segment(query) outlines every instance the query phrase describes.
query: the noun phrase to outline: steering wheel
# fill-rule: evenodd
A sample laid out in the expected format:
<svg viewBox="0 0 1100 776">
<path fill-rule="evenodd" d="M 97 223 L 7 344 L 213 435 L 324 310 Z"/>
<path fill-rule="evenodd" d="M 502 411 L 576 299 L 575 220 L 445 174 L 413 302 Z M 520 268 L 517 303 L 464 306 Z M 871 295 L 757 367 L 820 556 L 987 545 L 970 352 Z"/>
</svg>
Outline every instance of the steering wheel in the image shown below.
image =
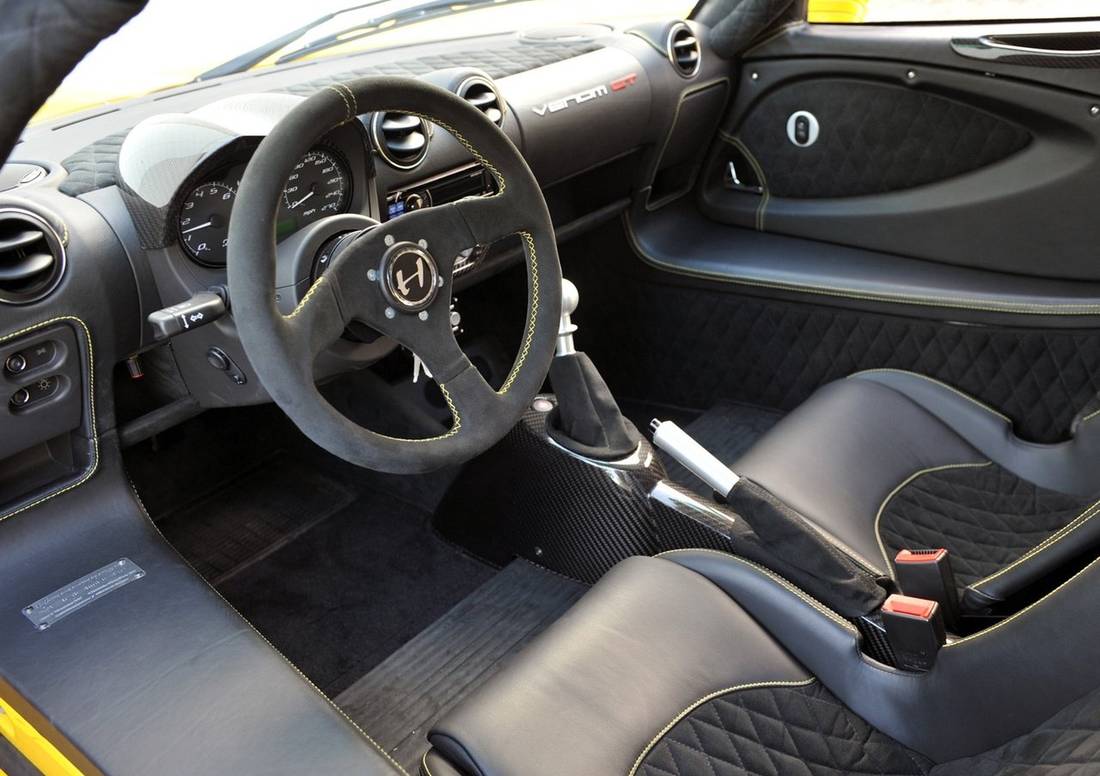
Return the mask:
<svg viewBox="0 0 1100 776">
<path fill-rule="evenodd" d="M 228 250 L 228 282 L 235 324 L 251 365 L 272 398 L 307 436 L 337 457 L 371 469 L 395 473 L 421 473 L 465 461 L 494 445 L 516 424 L 544 382 L 554 353 L 561 300 L 561 272 L 552 225 L 542 192 L 525 161 L 506 135 L 477 109 L 451 92 L 411 78 L 368 77 L 327 86 L 288 112 L 259 145 L 245 171 L 230 219 Z M 286 316 L 277 308 L 275 222 L 281 194 L 294 165 L 326 133 L 364 113 L 396 111 L 425 118 L 451 133 L 495 179 L 498 193 L 414 211 L 361 233 L 346 242 L 292 312 Z M 427 439 L 402 439 L 377 433 L 351 422 L 322 396 L 314 383 L 313 362 L 355 320 L 366 324 L 417 354 L 436 381 L 454 417 L 449 429 Z M 453 267 L 462 250 L 513 235 L 522 238 L 528 284 L 526 321 L 514 365 L 498 391 L 491 387 L 458 346 L 449 320 Z"/>
</svg>

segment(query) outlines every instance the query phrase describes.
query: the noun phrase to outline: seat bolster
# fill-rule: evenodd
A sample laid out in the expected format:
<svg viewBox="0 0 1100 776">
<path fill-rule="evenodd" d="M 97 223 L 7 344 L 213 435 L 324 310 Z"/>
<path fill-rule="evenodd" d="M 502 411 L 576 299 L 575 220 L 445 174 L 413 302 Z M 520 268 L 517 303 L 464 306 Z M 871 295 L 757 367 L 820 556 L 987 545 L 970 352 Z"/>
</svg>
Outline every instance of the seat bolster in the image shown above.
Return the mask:
<svg viewBox="0 0 1100 776">
<path fill-rule="evenodd" d="M 826 385 L 780 422 L 730 468 L 763 486 L 817 526 L 825 535 L 866 566 L 882 574 L 890 573 L 878 547 L 875 519 L 882 504 L 896 487 L 918 472 L 946 465 L 984 462 L 984 456 L 939 419 L 898 391 L 870 380 L 846 379 Z"/>
<path fill-rule="evenodd" d="M 694 571 L 664 559 L 636 557 L 618 564 L 571 610 L 496 675 L 437 724 L 429 736 L 434 749 L 462 773 L 479 776 L 501 776 L 505 774 L 593 776 L 628 773 L 638 757 L 672 720 L 711 694 L 749 683 L 806 680 L 810 676 L 723 591 Z"/>
<path fill-rule="evenodd" d="M 1094 413 L 1084 417 L 1074 424 L 1074 437 L 1060 444 L 1037 444 L 1021 439 L 1015 435 L 1011 421 L 1007 417 L 940 381 L 904 370 L 880 369 L 856 373 L 844 383 L 874 383 L 888 388 L 904 396 L 928 412 L 986 457 L 1020 477 L 1043 487 L 1073 495 L 1088 496 L 1096 492 L 1096 473 L 1100 468 L 1100 416 Z"/>
<path fill-rule="evenodd" d="M 921 674 L 899 671 L 870 660 L 859 651 L 859 635 L 851 628 L 845 628 L 790 586 L 777 583 L 773 575 L 739 558 L 709 550 L 676 550 L 660 556 L 694 570 L 721 587 L 843 703 L 870 724 L 902 744 L 938 762 L 976 755 L 1028 732 L 1086 692 L 1100 686 L 1100 665 L 1081 645 L 1100 641 L 1100 620 L 1095 615 L 1095 585 L 1100 582 L 1100 560 L 1094 562 L 1043 599 L 997 625 L 943 647 L 931 671 Z"/>
</svg>

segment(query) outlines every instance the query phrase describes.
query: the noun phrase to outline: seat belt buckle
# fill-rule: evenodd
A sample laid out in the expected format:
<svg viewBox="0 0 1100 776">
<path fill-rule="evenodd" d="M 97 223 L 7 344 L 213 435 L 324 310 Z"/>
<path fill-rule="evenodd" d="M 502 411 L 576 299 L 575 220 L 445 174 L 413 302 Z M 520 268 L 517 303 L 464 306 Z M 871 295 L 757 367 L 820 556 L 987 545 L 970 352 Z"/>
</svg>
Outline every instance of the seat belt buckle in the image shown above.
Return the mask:
<svg viewBox="0 0 1100 776">
<path fill-rule="evenodd" d="M 953 632 L 957 632 L 959 616 L 958 596 L 948 550 L 940 548 L 938 549 L 902 550 L 897 553 L 894 563 L 898 584 L 902 593 L 907 596 L 935 601 L 939 604 L 945 627 Z"/>
<path fill-rule="evenodd" d="M 886 634 L 898 668 L 916 672 L 926 672 L 932 668 L 939 651 L 946 642 L 946 634 L 940 605 L 936 601 L 897 594 L 892 594 L 885 600 L 880 612 Z"/>
</svg>

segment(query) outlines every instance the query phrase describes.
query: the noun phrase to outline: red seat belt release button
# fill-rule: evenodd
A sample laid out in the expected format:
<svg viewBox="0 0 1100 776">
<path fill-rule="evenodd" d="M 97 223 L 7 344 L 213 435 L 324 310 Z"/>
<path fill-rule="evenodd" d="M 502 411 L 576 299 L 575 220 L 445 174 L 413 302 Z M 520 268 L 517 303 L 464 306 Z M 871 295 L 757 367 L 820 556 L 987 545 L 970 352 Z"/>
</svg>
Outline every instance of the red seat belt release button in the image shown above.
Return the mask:
<svg viewBox="0 0 1100 776">
<path fill-rule="evenodd" d="M 880 612 L 889 642 L 898 668 L 910 671 L 925 672 L 932 669 L 940 648 L 947 642 L 941 608 L 937 601 L 895 594 L 887 598 Z"/>
<path fill-rule="evenodd" d="M 959 614 L 958 597 L 948 551 L 941 549 L 902 550 L 897 553 L 894 564 L 898 585 L 904 595 L 936 601 L 940 606 L 946 628 L 953 632 L 957 632 Z"/>
</svg>

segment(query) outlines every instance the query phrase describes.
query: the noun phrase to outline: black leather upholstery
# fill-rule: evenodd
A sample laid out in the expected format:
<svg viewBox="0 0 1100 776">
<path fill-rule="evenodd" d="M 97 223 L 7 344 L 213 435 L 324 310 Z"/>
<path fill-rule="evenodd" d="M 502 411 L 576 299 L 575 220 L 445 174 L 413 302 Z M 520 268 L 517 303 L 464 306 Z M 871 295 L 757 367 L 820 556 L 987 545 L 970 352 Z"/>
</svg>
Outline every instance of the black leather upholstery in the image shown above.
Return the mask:
<svg viewBox="0 0 1100 776">
<path fill-rule="evenodd" d="M 1091 418 L 1078 422 L 1073 440 L 1055 445 L 1039 445 L 1018 440 L 1008 418 L 938 381 L 908 372 L 878 369 L 827 385 L 782 421 L 731 466 L 737 472 L 760 483 L 807 518 L 844 549 L 879 572 L 893 573 L 892 560 L 898 549 L 945 547 L 952 552 L 965 607 L 977 610 L 1006 599 L 1073 558 L 1100 546 L 1100 522 L 1093 522 L 1100 485 L 1100 424 Z"/>
<path fill-rule="evenodd" d="M 504 774 L 594 776 L 628 773 L 653 736 L 678 713 L 708 694 L 735 686 L 764 682 L 803 682 L 810 678 L 736 603 L 703 577 L 668 561 L 634 557 L 616 566 L 579 603 L 503 670 L 437 724 L 429 737 L 432 745 L 463 773 L 496 776 Z"/>
<path fill-rule="evenodd" d="M 1100 764 L 1100 667 L 1091 651 L 1100 633 L 1100 602 L 1091 592 L 1100 579 L 1099 560 L 1047 597 L 992 629 L 946 646 L 929 674 L 909 674 L 874 663 L 859 651 L 859 635 L 850 624 L 769 572 L 729 555 L 713 551 L 685 550 L 623 562 L 605 577 L 569 613 L 466 703 L 453 711 L 430 736 L 436 753 L 461 774 L 678 774 L 849 773 L 938 774 L 1025 772 L 1011 767 L 1036 765 L 1039 773 L 1096 773 Z M 725 603 L 714 596 L 715 586 L 730 596 Z"/>
</svg>

